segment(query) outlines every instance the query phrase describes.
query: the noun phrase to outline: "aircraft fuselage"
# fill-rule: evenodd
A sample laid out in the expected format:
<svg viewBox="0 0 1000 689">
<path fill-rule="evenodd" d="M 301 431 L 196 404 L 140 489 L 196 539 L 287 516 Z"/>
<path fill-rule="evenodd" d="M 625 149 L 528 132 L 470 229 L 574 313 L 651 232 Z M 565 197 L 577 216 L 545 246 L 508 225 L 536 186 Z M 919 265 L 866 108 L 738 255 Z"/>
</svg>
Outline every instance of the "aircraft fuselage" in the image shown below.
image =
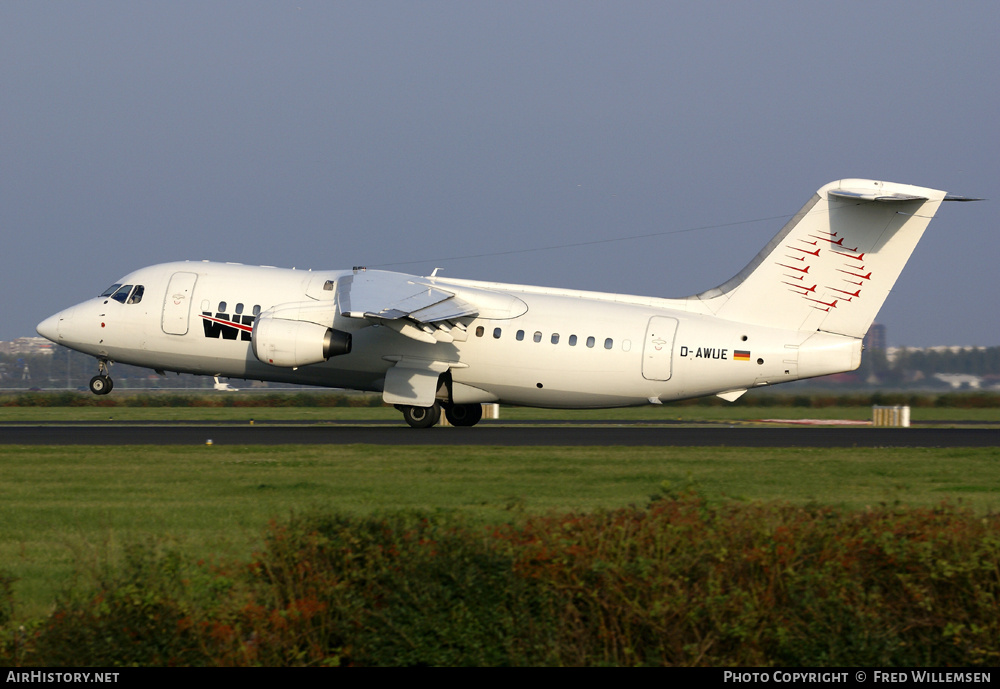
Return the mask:
<svg viewBox="0 0 1000 689">
<path fill-rule="evenodd" d="M 292 368 L 272 366 L 257 359 L 251 348 L 253 325 L 259 314 L 281 304 L 305 303 L 319 305 L 334 298 L 334 292 L 321 286 L 349 275 L 353 271 L 307 271 L 204 262 L 176 262 L 144 268 L 121 278 L 122 285 L 143 285 L 140 303 L 122 303 L 109 297 L 94 298 L 50 317 L 38 330 L 59 343 L 107 360 L 160 370 L 381 392 L 387 371 L 402 360 L 436 362 L 451 374 L 453 402 L 466 403 L 499 401 L 526 406 L 578 408 L 632 406 L 779 383 L 856 367 L 860 359 L 860 343 L 855 339 L 821 333 L 782 330 L 731 322 L 683 310 L 685 301 L 434 278 L 435 285 L 460 290 L 463 286 L 494 292 L 503 306 L 487 317 L 476 317 L 467 326 L 464 341 L 427 343 L 415 340 L 385 326 L 340 316 L 330 302 L 335 327 L 352 334 L 351 352 L 320 363 Z M 810 338 L 841 354 L 825 365 L 799 361 L 798 348 Z M 170 286 L 178 277 L 191 276 L 191 292 L 178 301 Z"/>
</svg>

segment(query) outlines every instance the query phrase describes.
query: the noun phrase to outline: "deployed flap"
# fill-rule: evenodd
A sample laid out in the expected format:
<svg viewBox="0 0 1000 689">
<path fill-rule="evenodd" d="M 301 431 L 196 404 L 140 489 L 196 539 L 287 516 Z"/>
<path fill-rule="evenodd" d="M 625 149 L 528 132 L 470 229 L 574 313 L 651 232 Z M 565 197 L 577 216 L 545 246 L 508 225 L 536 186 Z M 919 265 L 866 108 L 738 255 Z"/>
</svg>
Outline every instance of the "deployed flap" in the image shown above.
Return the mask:
<svg viewBox="0 0 1000 689">
<path fill-rule="evenodd" d="M 424 278 L 395 272 L 357 269 L 354 273 L 337 280 L 337 305 L 343 317 L 365 319 L 373 323 L 387 326 L 409 338 L 428 343 L 462 341 L 467 339 L 467 327 L 476 316 L 488 319 L 514 318 L 527 312 L 527 305 L 517 297 L 500 291 L 482 289 L 461 284 L 453 285 L 432 277 Z"/>
<path fill-rule="evenodd" d="M 409 275 L 385 271 L 362 271 L 340 279 L 337 284 L 337 299 L 341 313 L 349 317 L 381 320 L 395 320 L 403 318 L 410 318 L 420 323 L 431 323 L 465 317 L 475 317 L 478 312 L 475 306 L 455 297 L 454 293 L 440 288 Z"/>
</svg>

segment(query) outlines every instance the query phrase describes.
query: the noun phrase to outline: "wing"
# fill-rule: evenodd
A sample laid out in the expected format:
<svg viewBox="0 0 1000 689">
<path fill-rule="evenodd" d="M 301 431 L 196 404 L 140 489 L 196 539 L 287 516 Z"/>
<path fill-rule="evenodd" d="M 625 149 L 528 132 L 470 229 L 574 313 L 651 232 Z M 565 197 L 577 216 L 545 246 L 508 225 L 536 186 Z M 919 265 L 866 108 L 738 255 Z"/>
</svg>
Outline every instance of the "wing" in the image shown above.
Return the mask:
<svg viewBox="0 0 1000 689">
<path fill-rule="evenodd" d="M 481 312 L 477 305 L 449 290 L 435 284 L 429 279 L 388 271 L 366 270 L 338 279 L 336 297 L 340 313 L 346 317 L 363 319 L 388 326 L 408 337 L 427 343 L 461 341 L 467 339 L 466 326 Z"/>
</svg>

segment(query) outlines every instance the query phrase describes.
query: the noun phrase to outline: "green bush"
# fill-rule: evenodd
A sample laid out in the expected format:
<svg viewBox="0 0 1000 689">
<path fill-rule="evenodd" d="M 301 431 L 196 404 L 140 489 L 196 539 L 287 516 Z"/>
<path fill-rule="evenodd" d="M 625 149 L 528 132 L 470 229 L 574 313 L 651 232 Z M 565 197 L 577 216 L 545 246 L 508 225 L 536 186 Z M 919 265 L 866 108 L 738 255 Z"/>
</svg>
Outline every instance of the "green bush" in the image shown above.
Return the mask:
<svg viewBox="0 0 1000 689">
<path fill-rule="evenodd" d="M 517 649 L 519 629 L 530 624 L 531 585 L 516 578 L 510 556 L 481 534 L 429 516 L 398 515 L 379 519 L 356 519 L 333 515 L 296 516 L 287 524 L 271 526 L 264 551 L 247 568 L 257 595 L 240 607 L 231 624 L 242 633 L 221 650 L 224 660 L 238 664 L 486 665 L 524 664 L 529 661 Z"/>
<path fill-rule="evenodd" d="M 115 565 L 106 564 L 98 570 L 90 587 L 79 591 L 69 591 L 57 601 L 54 613 L 36 627 L 30 648 L 24 658 L 26 664 L 52 666 L 202 665 L 212 661 L 203 651 L 202 632 L 192 621 L 190 613 L 194 601 L 186 594 L 182 570 L 187 566 L 176 552 L 166 551 L 153 544 L 133 544 L 125 548 L 122 562 Z"/>
<path fill-rule="evenodd" d="M 892 666 L 995 665 L 1000 662 L 1000 516 L 979 517 L 948 505 L 933 509 L 885 507 L 855 514 L 824 507 L 775 504 L 709 503 L 694 494 L 665 495 L 644 508 L 528 517 L 520 523 L 486 528 L 470 526 L 454 516 L 409 514 L 362 518 L 318 513 L 295 516 L 268 528 L 261 551 L 246 564 L 223 567 L 188 562 L 167 548 L 130 546 L 120 564 L 102 569 L 92 588 L 61 597 L 52 616 L 32 626 L 18 662 L 45 665 L 539 665 Z"/>
<path fill-rule="evenodd" d="M 950 508 L 842 514 L 834 510 L 777 505 L 708 505 L 694 496 L 657 501 L 649 509 L 533 520 L 518 533 L 521 570 L 549 582 L 549 590 L 559 592 L 564 627 L 576 632 L 561 635 L 560 659 L 564 662 L 690 665 L 938 665 L 996 664 L 1000 647 L 1000 519 L 980 520 Z"/>
</svg>

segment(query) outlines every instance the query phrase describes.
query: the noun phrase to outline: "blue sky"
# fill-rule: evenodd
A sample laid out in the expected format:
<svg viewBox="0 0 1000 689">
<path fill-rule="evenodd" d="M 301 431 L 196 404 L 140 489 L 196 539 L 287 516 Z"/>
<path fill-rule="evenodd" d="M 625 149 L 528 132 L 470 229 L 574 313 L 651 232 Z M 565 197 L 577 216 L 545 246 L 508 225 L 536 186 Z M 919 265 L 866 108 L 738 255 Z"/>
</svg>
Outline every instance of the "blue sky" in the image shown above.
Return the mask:
<svg viewBox="0 0 1000 689">
<path fill-rule="evenodd" d="M 87 2 L 25 3 L 0 0 L 0 283 L 7 298 L 0 320 L 0 340 L 31 334 L 43 317 L 97 293 L 134 268 L 169 260 L 205 259 L 319 269 L 369 265 L 424 274 L 439 266 L 449 276 L 676 297 L 711 289 L 741 269 L 816 189 L 835 178 L 866 177 L 922 185 L 994 201 L 944 205 L 880 313 L 891 345 L 1000 344 L 1000 314 L 995 285 L 1000 245 L 997 226 L 1000 6 L 990 2 L 789 3 L 541 2 Z"/>
</svg>

